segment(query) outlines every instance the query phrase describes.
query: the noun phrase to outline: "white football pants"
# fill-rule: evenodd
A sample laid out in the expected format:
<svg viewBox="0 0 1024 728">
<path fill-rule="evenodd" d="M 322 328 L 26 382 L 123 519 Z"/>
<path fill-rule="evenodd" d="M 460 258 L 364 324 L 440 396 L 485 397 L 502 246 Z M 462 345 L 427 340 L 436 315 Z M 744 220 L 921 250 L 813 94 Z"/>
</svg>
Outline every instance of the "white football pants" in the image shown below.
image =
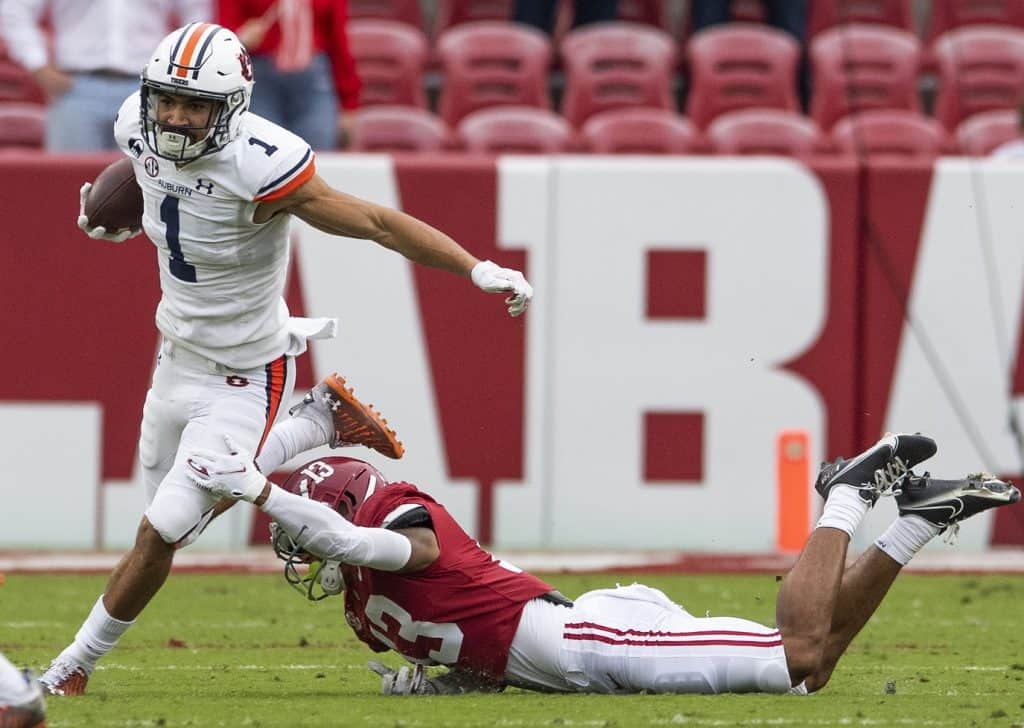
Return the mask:
<svg viewBox="0 0 1024 728">
<path fill-rule="evenodd" d="M 294 357 L 283 356 L 264 366 L 245 370 L 231 370 L 169 342 L 164 342 L 145 402 L 139 451 L 145 479 L 149 505 L 144 515 L 166 542 L 181 547 L 192 543 L 211 520 L 217 499 L 195 485 L 185 474 L 185 462 L 189 452 L 196 448 L 226 451 L 224 436 L 229 435 L 240 445 L 255 455 L 259 451 L 283 404 L 289 402 L 294 388 Z"/>
<path fill-rule="evenodd" d="M 644 691 L 662 693 L 789 692 L 790 678 L 779 631 L 747 620 L 729 617 L 695 618 L 659 590 L 636 584 L 584 593 L 571 609 L 537 599 L 527 602 L 511 648 L 506 677 L 512 686 L 566 692 L 633 693 Z"/>
</svg>

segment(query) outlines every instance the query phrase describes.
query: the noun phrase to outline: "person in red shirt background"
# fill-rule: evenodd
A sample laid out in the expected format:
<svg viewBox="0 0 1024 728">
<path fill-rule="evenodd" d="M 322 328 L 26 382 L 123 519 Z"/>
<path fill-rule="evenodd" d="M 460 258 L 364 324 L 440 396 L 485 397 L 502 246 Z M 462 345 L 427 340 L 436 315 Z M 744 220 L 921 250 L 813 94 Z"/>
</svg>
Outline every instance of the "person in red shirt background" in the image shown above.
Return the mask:
<svg viewBox="0 0 1024 728">
<path fill-rule="evenodd" d="M 251 109 L 257 114 L 278 124 L 306 139 L 314 149 L 329 150 L 350 141 L 361 87 L 347 40 L 348 0 L 218 0 L 216 22 L 234 31 L 252 55 L 255 76 L 259 81 L 259 89 L 253 96 Z"/>
</svg>

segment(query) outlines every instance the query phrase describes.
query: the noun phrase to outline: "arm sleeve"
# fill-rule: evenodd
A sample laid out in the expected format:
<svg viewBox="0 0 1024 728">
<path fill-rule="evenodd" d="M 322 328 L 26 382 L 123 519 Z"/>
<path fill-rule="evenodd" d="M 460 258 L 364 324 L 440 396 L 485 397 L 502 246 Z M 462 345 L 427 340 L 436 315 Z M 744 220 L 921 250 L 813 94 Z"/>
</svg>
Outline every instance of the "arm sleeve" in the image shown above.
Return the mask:
<svg viewBox="0 0 1024 728">
<path fill-rule="evenodd" d="M 331 19 L 332 26 L 329 30 L 329 51 L 336 90 L 341 107 L 346 110 L 356 110 L 359 106 L 359 99 L 362 83 L 357 71 L 355 62 L 350 49 L 347 33 L 348 15 L 348 0 L 337 0 Z"/>
<path fill-rule="evenodd" d="M 301 548 L 320 558 L 387 571 L 398 571 L 408 563 L 412 553 L 412 542 L 403 535 L 386 529 L 355 526 L 324 504 L 291 493 L 273 485 L 270 495 L 261 508 L 291 536 Z"/>
<path fill-rule="evenodd" d="M 34 71 L 48 64 L 48 57 L 45 38 L 40 28 L 39 22 L 43 8 L 44 0 L 0 0 L 0 34 L 5 42 L 10 56 L 29 71 Z"/>
</svg>

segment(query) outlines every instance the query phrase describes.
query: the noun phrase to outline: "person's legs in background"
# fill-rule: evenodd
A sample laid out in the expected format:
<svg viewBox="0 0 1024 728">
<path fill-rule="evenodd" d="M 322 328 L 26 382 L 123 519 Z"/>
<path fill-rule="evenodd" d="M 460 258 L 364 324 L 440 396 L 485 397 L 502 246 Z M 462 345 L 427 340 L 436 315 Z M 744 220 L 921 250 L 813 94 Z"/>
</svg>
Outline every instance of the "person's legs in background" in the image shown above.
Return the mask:
<svg viewBox="0 0 1024 728">
<path fill-rule="evenodd" d="M 788 33 L 796 39 L 801 48 L 801 55 L 798 70 L 798 86 L 801 102 L 804 109 L 808 108 L 810 93 L 809 66 L 807 52 L 807 30 L 808 8 L 807 0 L 765 0 L 766 19 L 769 24 Z"/>
<path fill-rule="evenodd" d="M 75 74 L 73 87 L 65 94 L 51 101 L 47 111 L 46 140 L 46 151 L 57 153 L 113 150 L 117 148 L 113 131 L 115 116 L 125 99 L 139 89 L 139 80 L 135 77 L 106 76 L 97 74 Z"/>
<path fill-rule="evenodd" d="M 339 105 L 334 85 L 333 76 L 328 56 L 322 52 L 313 57 L 309 66 L 302 71 L 286 73 L 275 72 L 285 121 L 284 126 L 307 141 L 314 150 L 330 151 L 337 148 Z"/>
<path fill-rule="evenodd" d="M 611 21 L 617 19 L 618 5 L 618 0 L 576 0 L 573 26 L 577 27 L 596 22 Z"/>
<path fill-rule="evenodd" d="M 254 77 L 260 80 L 255 87 L 250 104 L 250 111 L 280 126 L 287 128 L 287 113 L 285 107 L 284 85 L 274 65 L 273 58 L 269 56 L 259 55 L 252 58 Z"/>
<path fill-rule="evenodd" d="M 692 33 L 717 24 L 728 22 L 730 18 L 731 0 L 692 0 L 690 7 L 690 28 Z"/>
<path fill-rule="evenodd" d="M 517 0 L 514 7 L 513 18 L 516 22 L 528 24 L 550 34 L 554 28 L 557 0 Z"/>
</svg>

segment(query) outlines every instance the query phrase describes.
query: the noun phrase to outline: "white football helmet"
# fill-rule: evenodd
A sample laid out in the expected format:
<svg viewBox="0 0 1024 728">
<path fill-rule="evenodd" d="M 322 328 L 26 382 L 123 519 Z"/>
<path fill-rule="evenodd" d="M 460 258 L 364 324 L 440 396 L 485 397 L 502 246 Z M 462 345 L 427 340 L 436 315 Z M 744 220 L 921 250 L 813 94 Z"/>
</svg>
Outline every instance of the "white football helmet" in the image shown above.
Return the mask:
<svg viewBox="0 0 1024 728">
<path fill-rule="evenodd" d="M 195 22 L 172 32 L 161 41 L 142 73 L 141 92 L 141 122 L 146 143 L 153 152 L 163 158 L 182 163 L 220 150 L 238 136 L 242 117 L 249 106 L 253 84 L 252 64 L 248 52 L 233 32 L 216 24 Z M 191 96 L 216 102 L 203 137 L 194 142 L 189 133 L 192 129 L 160 123 L 157 114 L 158 99 L 161 94 Z"/>
</svg>

